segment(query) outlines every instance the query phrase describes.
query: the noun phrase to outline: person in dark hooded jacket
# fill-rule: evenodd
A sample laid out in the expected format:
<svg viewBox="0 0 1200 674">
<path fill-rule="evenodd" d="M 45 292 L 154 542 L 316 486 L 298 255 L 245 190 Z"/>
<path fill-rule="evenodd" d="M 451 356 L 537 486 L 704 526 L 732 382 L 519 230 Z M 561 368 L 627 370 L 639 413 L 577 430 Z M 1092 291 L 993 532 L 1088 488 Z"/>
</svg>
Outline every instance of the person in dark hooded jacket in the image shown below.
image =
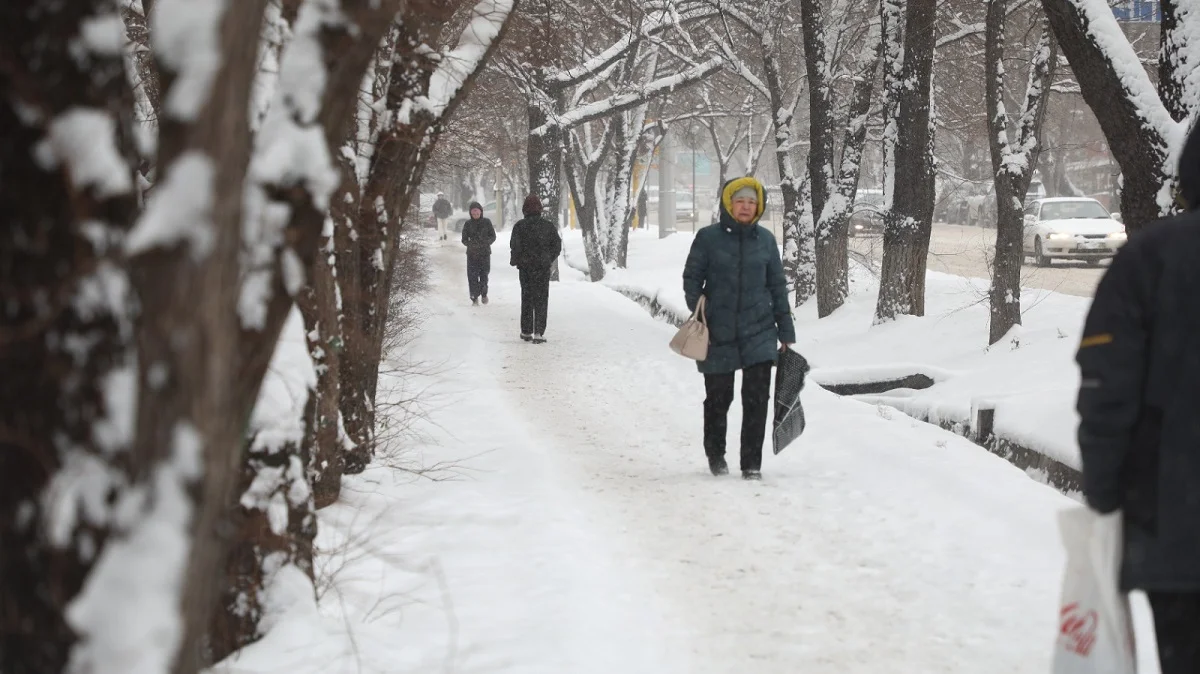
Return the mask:
<svg viewBox="0 0 1200 674">
<path fill-rule="evenodd" d="M 757 224 L 766 207 L 766 193 L 761 183 L 752 176 L 731 180 L 721 189 L 719 222 L 701 229 L 695 236 L 683 272 L 683 286 L 688 309 L 694 312 L 701 296 L 705 297 L 710 342 L 706 359 L 697 365 L 704 377 L 707 396 L 704 403 L 704 447 L 712 474 L 719 475 L 729 473 L 725 457 L 728 411 L 733 401 L 735 373 L 741 369 L 743 413 L 740 464 L 744 479 L 761 479 L 762 448 L 766 428 L 772 370 L 779 352 L 795 342 L 795 330 L 788 297 L 788 286 L 774 234 Z"/>
<path fill-rule="evenodd" d="M 478 304 L 481 298 L 484 304 L 488 304 L 488 285 L 491 261 L 491 247 L 497 237 L 491 220 L 483 217 L 483 207 L 477 202 L 472 202 L 469 206 L 470 219 L 464 223 L 461 238 L 463 244 L 467 250 L 467 266 L 469 293 L 473 304 Z"/>
<path fill-rule="evenodd" d="M 1080 417 L 1078 436 L 1083 468 L 1083 492 L 1089 506 L 1100 513 L 1122 512 L 1124 542 L 1120 584 L 1122 591 L 1145 590 L 1153 610 L 1162 674 L 1200 673 L 1200 131 L 1193 130 L 1181 156 L 1177 199 L 1184 213 L 1154 222 L 1132 235 L 1115 257 L 1096 291 L 1076 358 L 1082 375 L 1077 407 Z"/>
<path fill-rule="evenodd" d="M 525 217 L 513 226 L 510 242 L 511 255 L 510 264 L 518 268 L 521 288 L 521 339 L 538 344 L 545 342 L 551 269 L 562 249 L 562 242 L 556 225 L 542 216 L 542 205 L 537 196 L 531 194 L 525 200 L 522 210 Z"/>
</svg>

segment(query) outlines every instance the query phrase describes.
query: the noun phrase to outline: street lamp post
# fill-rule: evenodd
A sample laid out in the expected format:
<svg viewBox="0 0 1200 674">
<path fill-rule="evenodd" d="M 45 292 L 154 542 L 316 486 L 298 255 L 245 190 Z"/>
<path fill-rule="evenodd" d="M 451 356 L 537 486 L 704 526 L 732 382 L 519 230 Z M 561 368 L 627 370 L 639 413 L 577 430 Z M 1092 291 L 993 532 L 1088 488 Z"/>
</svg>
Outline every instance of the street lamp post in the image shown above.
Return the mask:
<svg viewBox="0 0 1200 674">
<path fill-rule="evenodd" d="M 660 151 L 659 170 L 659 239 L 664 238 L 675 232 L 676 212 L 674 176 L 674 154 L 672 134 L 668 131 L 664 133 Z"/>
</svg>

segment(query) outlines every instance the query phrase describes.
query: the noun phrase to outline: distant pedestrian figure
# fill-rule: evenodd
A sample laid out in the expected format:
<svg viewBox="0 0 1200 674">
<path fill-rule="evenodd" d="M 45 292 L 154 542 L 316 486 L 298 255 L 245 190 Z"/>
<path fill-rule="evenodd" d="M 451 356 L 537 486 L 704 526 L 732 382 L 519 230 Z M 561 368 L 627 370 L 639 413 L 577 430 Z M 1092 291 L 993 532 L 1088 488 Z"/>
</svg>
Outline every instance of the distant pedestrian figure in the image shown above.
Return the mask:
<svg viewBox="0 0 1200 674">
<path fill-rule="evenodd" d="M 1200 671 L 1200 422 L 1200 195 L 1200 128 L 1196 127 L 1186 141 L 1179 163 L 1177 200 L 1185 213 L 1146 225 L 1119 250 L 1097 288 L 1077 355 L 1081 378 L 1077 407 L 1079 415 L 1078 441 L 1082 462 L 1082 491 L 1088 505 L 1102 515 L 1121 511 L 1124 536 L 1120 590 L 1145 590 L 1153 613 L 1162 674 L 1194 674 Z"/>
<path fill-rule="evenodd" d="M 698 362 L 699 371 L 704 375 L 706 391 L 704 406 L 704 447 L 711 471 L 715 476 L 729 473 L 725 455 L 728 411 L 733 401 L 735 371 L 742 370 L 741 394 L 743 407 L 740 464 L 744 479 L 761 479 L 762 448 L 766 429 L 772 371 L 778 354 L 795 342 L 795 330 L 788 297 L 788 288 L 776 239 L 770 231 L 756 224 L 765 210 L 765 190 L 757 178 L 745 177 L 729 181 L 720 192 L 720 221 L 701 229 L 694 238 L 682 276 L 688 310 L 694 311 L 701 296 L 705 297 L 710 342 L 706 359 Z"/>
<path fill-rule="evenodd" d="M 453 215 L 453 205 L 447 200 L 442 192 L 438 192 L 437 199 L 433 205 L 432 210 L 437 220 L 439 236 L 440 240 L 447 240 L 448 236 L 447 233 L 448 219 Z"/>
<path fill-rule="evenodd" d="M 467 267 L 469 292 L 472 303 L 477 304 L 481 299 L 484 304 L 488 304 L 488 284 L 491 262 L 491 247 L 497 237 L 491 220 L 483 217 L 483 207 L 477 202 L 472 202 L 469 206 L 470 219 L 464 224 L 461 239 L 467 251 Z"/>
<path fill-rule="evenodd" d="M 555 224 L 542 216 L 542 205 L 537 196 L 531 194 L 525 200 L 522 210 L 525 217 L 513 226 L 510 242 L 511 256 L 510 264 L 518 268 L 521 288 L 521 339 L 541 345 L 545 340 L 551 270 L 562 249 L 562 242 Z"/>
</svg>

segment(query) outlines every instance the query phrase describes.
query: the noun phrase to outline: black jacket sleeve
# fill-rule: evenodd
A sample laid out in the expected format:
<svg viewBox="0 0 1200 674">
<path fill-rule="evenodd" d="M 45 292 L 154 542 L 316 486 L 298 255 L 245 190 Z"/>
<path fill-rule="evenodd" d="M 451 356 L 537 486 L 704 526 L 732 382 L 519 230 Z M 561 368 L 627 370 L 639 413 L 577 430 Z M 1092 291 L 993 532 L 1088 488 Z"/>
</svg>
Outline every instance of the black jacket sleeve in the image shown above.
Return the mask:
<svg viewBox="0 0 1200 674">
<path fill-rule="evenodd" d="M 1080 417 L 1078 438 L 1083 466 L 1083 492 L 1090 507 L 1104 514 L 1123 507 L 1125 470 L 1131 448 L 1134 431 L 1142 412 L 1150 334 L 1153 317 L 1152 304 L 1159 266 L 1148 243 L 1134 238 L 1117 255 L 1100 283 L 1086 321 L 1077 359 L 1082 375 L 1077 407 Z"/>
<path fill-rule="evenodd" d="M 545 253 L 546 267 L 553 264 L 562 251 L 562 240 L 556 225 L 549 221 L 545 221 L 546 240 L 544 249 Z"/>
<path fill-rule="evenodd" d="M 483 225 L 481 235 L 483 239 L 483 245 L 490 246 L 495 243 L 497 236 L 494 226 L 490 219 L 484 218 L 482 221 Z"/>
<path fill-rule="evenodd" d="M 461 241 L 464 246 L 470 246 L 474 237 L 474 227 L 472 221 L 468 221 L 463 227 L 461 237 Z"/>
<path fill-rule="evenodd" d="M 520 221 L 514 225 L 510 238 L 510 266 L 520 266 L 524 250 L 524 237 L 525 221 Z"/>
</svg>

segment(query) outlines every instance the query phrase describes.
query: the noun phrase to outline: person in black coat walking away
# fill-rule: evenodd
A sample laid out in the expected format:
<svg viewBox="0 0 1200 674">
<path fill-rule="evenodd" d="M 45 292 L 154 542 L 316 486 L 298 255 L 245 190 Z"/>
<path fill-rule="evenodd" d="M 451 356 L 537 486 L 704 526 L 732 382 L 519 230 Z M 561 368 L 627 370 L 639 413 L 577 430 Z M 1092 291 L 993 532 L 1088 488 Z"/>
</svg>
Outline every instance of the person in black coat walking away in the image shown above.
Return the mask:
<svg viewBox="0 0 1200 674">
<path fill-rule="evenodd" d="M 1122 591 L 1145 590 L 1153 611 L 1162 674 L 1200 673 L 1200 425 L 1197 421 L 1200 408 L 1200 130 L 1192 130 L 1181 156 L 1177 200 L 1186 212 L 1151 224 L 1133 235 L 1115 257 L 1097 289 L 1077 355 L 1082 377 L 1077 406 L 1080 417 L 1078 437 L 1083 467 L 1083 490 L 1088 506 L 1101 513 L 1122 512 L 1124 542 L 1120 584 Z"/>
<path fill-rule="evenodd" d="M 453 215 L 453 205 L 447 200 L 442 192 L 438 192 L 437 199 L 432 207 L 432 210 L 437 220 L 439 238 L 445 241 L 448 237 L 447 231 L 448 219 Z"/>
<path fill-rule="evenodd" d="M 469 293 L 473 304 L 478 304 L 481 298 L 484 305 L 488 303 L 488 284 L 491 262 L 491 247 L 497 237 L 491 220 L 483 217 L 483 207 L 477 202 L 472 202 L 469 206 L 470 219 L 464 224 L 461 239 L 467 250 L 467 266 Z"/>
<path fill-rule="evenodd" d="M 510 242 L 511 254 L 510 264 L 518 268 L 521 288 L 521 339 L 538 344 L 545 342 L 551 269 L 562 250 L 562 242 L 555 224 L 542 216 L 542 204 L 536 195 L 528 195 L 521 210 L 526 217 L 513 226 Z"/>
</svg>

